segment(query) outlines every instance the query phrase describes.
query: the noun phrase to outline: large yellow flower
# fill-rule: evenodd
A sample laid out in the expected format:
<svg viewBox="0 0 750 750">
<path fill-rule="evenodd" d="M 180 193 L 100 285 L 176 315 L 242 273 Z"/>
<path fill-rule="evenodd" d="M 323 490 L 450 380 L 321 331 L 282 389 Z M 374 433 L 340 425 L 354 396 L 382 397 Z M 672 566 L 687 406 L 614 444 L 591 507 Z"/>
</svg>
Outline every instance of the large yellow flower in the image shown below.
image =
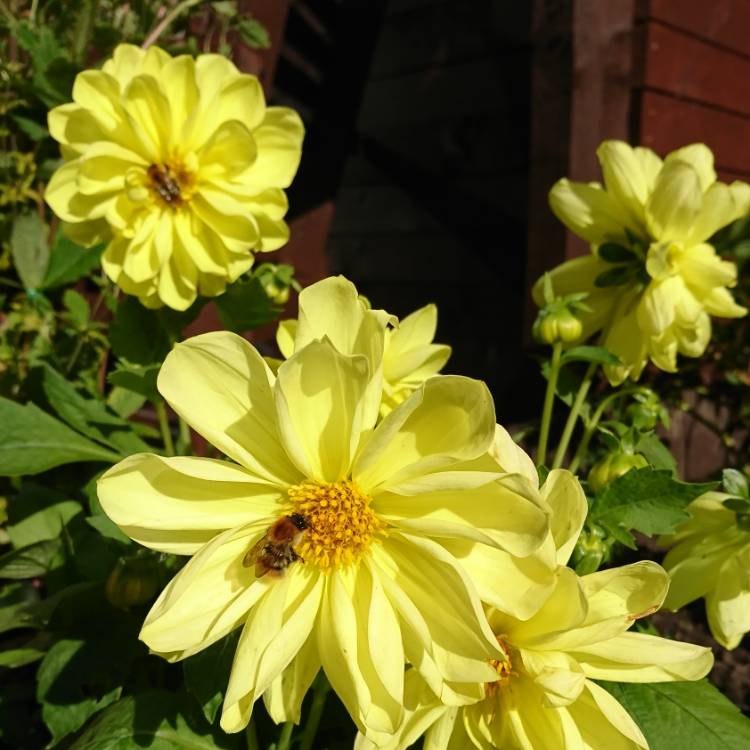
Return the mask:
<svg viewBox="0 0 750 750">
<path fill-rule="evenodd" d="M 122 43 L 100 70 L 87 70 L 76 76 L 72 101 L 49 112 L 49 133 L 60 142 L 65 164 L 52 176 L 45 198 L 75 240 L 87 245 L 107 242 L 102 264 L 109 277 L 129 294 L 137 295 L 146 305 L 186 309 L 198 295 L 217 296 L 253 264 L 253 251 L 276 250 L 288 240 L 288 229 L 283 220 L 288 205 L 283 189 L 291 183 L 300 159 L 303 126 L 297 114 L 288 108 L 266 107 L 260 83 L 255 76 L 241 74 L 228 59 L 215 54 L 172 57 L 159 48 L 142 49 Z"/>
<path fill-rule="evenodd" d="M 737 269 L 733 263 L 721 260 L 707 240 L 718 230 L 745 214 L 750 207 L 750 186 L 739 181 L 728 185 L 717 181 L 711 152 L 704 144 L 694 144 L 670 153 L 663 161 L 649 149 L 631 147 L 619 141 L 605 141 L 597 152 L 604 176 L 604 187 L 596 183 L 583 184 L 561 179 L 552 188 L 549 199 L 553 212 L 568 228 L 592 244 L 592 255 L 563 263 L 550 273 L 556 295 L 588 291 L 586 302 L 592 310 L 580 316 L 584 324 L 584 338 L 602 330 L 603 345 L 618 356 L 623 364 L 604 368 L 615 385 L 628 377 L 637 379 L 649 359 L 664 371 L 675 372 L 677 352 L 694 358 L 703 354 L 711 335 L 710 315 L 730 318 L 743 316 L 747 310 L 735 303 L 728 289 L 736 284 Z M 543 304 L 542 283 L 538 282 L 533 293 L 538 304 Z"/>
<path fill-rule="evenodd" d="M 503 658 L 467 573 L 443 543 L 457 539 L 527 557 L 540 546 L 548 530 L 545 504 L 517 490 L 512 477 L 490 456 L 496 429 L 492 398 L 482 382 L 450 375 L 428 381 L 375 427 L 381 395 L 374 387 L 369 356 L 339 351 L 361 338 L 373 319 L 363 314 L 358 322 L 341 317 L 334 324 L 361 329 L 313 339 L 281 365 L 275 377 L 257 351 L 242 338 L 225 332 L 205 334 L 177 345 L 165 361 L 158 380 L 160 392 L 179 415 L 233 461 L 135 454 L 108 471 L 99 482 L 99 497 L 105 511 L 133 540 L 155 549 L 193 556 L 155 602 L 140 635 L 152 650 L 173 661 L 194 654 L 238 627 L 243 627 L 225 698 L 221 724 L 229 732 L 247 725 L 254 701 L 262 695 L 274 720 L 298 720 L 301 700 L 321 665 L 360 730 L 381 744 L 403 721 L 404 661 L 411 662 L 443 702 L 459 706 L 480 698 L 479 685 L 495 675 L 489 660 Z M 309 527 L 293 549 L 285 575 L 256 577 L 252 562 L 242 562 L 277 519 L 299 513 Z M 383 325 L 371 328 L 372 352 L 382 348 Z"/>
<path fill-rule="evenodd" d="M 405 679 L 405 720 L 400 730 L 384 748 L 394 750 L 408 747 L 426 732 L 424 750 L 462 750 L 500 748 L 504 750 L 582 750 L 586 749 L 631 750 L 649 747 L 639 728 L 617 700 L 591 680 L 603 679 L 624 682 L 651 682 L 700 679 L 710 669 L 713 659 L 709 649 L 628 631 L 634 620 L 654 612 L 661 605 L 670 582 L 664 570 L 653 562 L 645 561 L 580 577 L 565 566 L 585 516 L 585 497 L 569 492 L 567 499 L 553 492 L 551 526 L 559 564 L 550 596 L 533 616 L 523 621 L 490 607 L 488 619 L 506 659 L 492 662 L 497 674 L 483 686 L 483 701 L 464 707 L 440 705 L 417 672 L 409 669 Z M 355 745 L 358 750 L 369 750 L 374 745 L 361 736 Z M 505 575 L 495 578 L 498 589 L 505 585 Z"/>
<path fill-rule="evenodd" d="M 663 562 L 672 580 L 664 607 L 676 610 L 701 597 L 705 598 L 709 626 L 714 637 L 723 647 L 730 649 L 737 647 L 746 633 L 750 631 L 750 531 L 747 518 L 740 519 L 737 513 L 724 506 L 724 501 L 730 496 L 716 492 L 708 492 L 697 499 L 686 508 L 693 516 L 672 535 L 663 537 L 661 543 L 672 547 Z"/>
<path fill-rule="evenodd" d="M 438 374 L 451 355 L 451 346 L 433 343 L 437 324 L 437 306 L 429 304 L 415 311 L 399 322 L 397 318 L 381 310 L 365 312 L 369 307 L 351 282 L 344 282 L 343 277 L 331 277 L 305 288 L 299 296 L 299 318 L 281 321 L 277 330 L 277 343 L 283 356 L 288 359 L 298 348 L 307 344 L 313 331 L 342 313 L 341 305 L 345 303 L 356 321 L 363 315 L 368 315 L 386 326 L 383 347 L 376 355 L 383 362 L 377 373 L 382 394 L 380 409 L 383 416 L 404 400 L 427 379 Z M 366 353 L 362 348 L 370 340 L 355 342 L 347 349 L 351 353 Z M 357 330 L 357 326 L 343 326 L 339 324 L 333 330 Z"/>
</svg>

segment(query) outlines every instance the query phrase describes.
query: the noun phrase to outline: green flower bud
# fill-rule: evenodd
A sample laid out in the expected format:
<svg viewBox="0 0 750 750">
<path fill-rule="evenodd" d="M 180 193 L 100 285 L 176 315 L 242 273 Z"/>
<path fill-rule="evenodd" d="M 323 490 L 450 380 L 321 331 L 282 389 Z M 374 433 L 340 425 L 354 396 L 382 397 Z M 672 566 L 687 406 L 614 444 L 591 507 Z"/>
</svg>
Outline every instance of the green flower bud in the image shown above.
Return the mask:
<svg viewBox="0 0 750 750">
<path fill-rule="evenodd" d="M 595 464 L 589 472 L 588 481 L 589 488 L 594 492 L 598 492 L 619 477 L 625 474 L 633 468 L 643 468 L 649 465 L 646 459 L 641 454 L 612 453 Z"/>
<path fill-rule="evenodd" d="M 541 343 L 552 344 L 560 342 L 565 343 L 571 343 L 576 341 L 582 336 L 583 328 L 581 321 L 569 310 L 565 307 L 556 309 L 543 309 L 539 314 L 533 326 L 533 336 Z"/>
<path fill-rule="evenodd" d="M 595 572 L 604 563 L 608 561 L 613 540 L 599 527 L 585 528 L 578 540 L 571 557 L 571 564 L 578 575 L 585 575 Z"/>
<path fill-rule="evenodd" d="M 126 610 L 131 607 L 146 603 L 153 598 L 160 586 L 161 582 L 158 567 L 153 559 L 143 558 L 125 558 L 121 557 L 109 575 L 105 585 L 105 595 L 108 601 L 116 608 Z"/>
</svg>

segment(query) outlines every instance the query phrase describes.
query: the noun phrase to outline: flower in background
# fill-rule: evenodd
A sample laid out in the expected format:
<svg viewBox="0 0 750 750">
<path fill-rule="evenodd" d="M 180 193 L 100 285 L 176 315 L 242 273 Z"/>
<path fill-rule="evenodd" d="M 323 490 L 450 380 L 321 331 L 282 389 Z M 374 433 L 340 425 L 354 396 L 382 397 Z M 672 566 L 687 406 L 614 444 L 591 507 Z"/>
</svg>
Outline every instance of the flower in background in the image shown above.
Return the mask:
<svg viewBox="0 0 750 750">
<path fill-rule="evenodd" d="M 98 482 L 99 499 L 106 513 L 135 541 L 157 550 L 193 556 L 154 603 L 140 635 L 151 649 L 174 661 L 198 652 L 236 628 L 243 627 L 225 696 L 221 725 L 227 731 L 238 731 L 248 723 L 255 700 L 262 695 L 276 721 L 298 720 L 301 701 L 321 665 L 361 732 L 381 744 L 403 721 L 404 662 L 409 661 L 444 703 L 462 705 L 481 698 L 481 684 L 494 677 L 493 660 L 503 660 L 469 575 L 443 544 L 455 538 L 525 557 L 535 552 L 547 535 L 547 511 L 542 502 L 513 488 L 512 477 L 490 454 L 496 434 L 494 407 L 486 385 L 464 377 L 446 376 L 426 382 L 376 426 L 380 393 L 372 387 L 371 367 L 383 345 L 384 327 L 377 313 L 361 308 L 360 315 L 328 320 L 319 339 L 302 314 L 298 329 L 313 336 L 273 373 L 255 349 L 241 337 L 224 332 L 206 334 L 177 345 L 165 361 L 157 383 L 162 394 L 176 412 L 234 462 L 190 457 L 131 456 L 108 471 Z M 300 529 L 291 546 L 268 547 L 272 527 L 285 517 Z M 286 574 L 264 576 L 253 564 L 261 553 Z M 348 282 L 337 280 L 326 289 L 341 292 L 346 308 Z M 340 350 L 357 345 L 366 353 L 345 354 Z M 495 480 L 509 477 L 509 487 Z"/>
<path fill-rule="evenodd" d="M 709 626 L 715 639 L 727 649 L 735 648 L 750 629 L 750 501 L 739 501 L 726 493 L 708 492 L 692 502 L 687 509 L 692 517 L 672 535 L 662 537 L 659 543 L 672 548 L 665 557 L 664 565 L 672 579 L 664 607 L 676 610 L 697 599 L 704 597 Z"/>
<path fill-rule="evenodd" d="M 50 134 L 59 141 L 65 163 L 53 176 L 46 190 L 46 201 L 63 221 L 70 236 L 84 245 L 107 243 L 102 262 L 107 275 L 127 293 L 138 296 L 146 306 L 166 305 L 182 311 L 199 295 L 216 296 L 253 265 L 253 253 L 275 250 L 287 242 L 289 233 L 283 218 L 288 208 L 284 190 L 290 184 L 300 161 L 303 126 L 299 116 L 289 108 L 267 107 L 258 78 L 240 73 L 228 59 L 213 54 L 173 57 L 155 46 L 145 50 L 121 43 L 100 70 L 88 70 L 78 74 L 73 87 L 73 102 L 54 108 L 48 115 Z"/>
<path fill-rule="evenodd" d="M 717 181 L 712 152 L 703 144 L 690 145 L 670 153 L 663 161 L 651 150 L 608 140 L 597 149 L 605 185 L 559 180 L 551 190 L 549 200 L 553 212 L 569 229 L 592 244 L 592 255 L 565 262 L 549 273 L 557 295 L 587 292 L 585 300 L 591 311 L 581 315 L 586 338 L 601 330 L 603 345 L 619 357 L 622 365 L 604 367 L 613 385 L 629 377 L 636 380 L 649 359 L 664 371 L 675 372 L 677 352 L 695 358 L 704 352 L 711 335 L 710 315 L 731 318 L 744 316 L 746 309 L 736 304 L 728 290 L 736 284 L 737 270 L 735 264 L 720 259 L 708 241 L 715 232 L 747 213 L 750 206 L 750 186 L 740 181 L 728 185 Z M 541 279 L 533 292 L 538 305 L 544 303 Z"/>
<path fill-rule="evenodd" d="M 658 610 L 670 584 L 664 569 L 648 560 L 579 577 L 566 565 L 586 516 L 587 502 L 575 479 L 564 470 L 551 471 L 543 489 L 551 507 L 550 532 L 545 546 L 551 547 L 558 566 L 546 602 L 531 616 L 520 620 L 491 606 L 488 610 L 490 624 L 506 659 L 492 662 L 497 674 L 483 686 L 483 700 L 465 707 L 441 705 L 415 670 L 408 670 L 405 679 L 405 719 L 398 733 L 382 747 L 386 750 L 403 750 L 425 733 L 424 750 L 510 748 L 528 750 L 579 750 L 583 748 L 648 748 L 641 731 L 620 703 L 593 680 L 628 682 L 652 682 L 699 679 L 709 671 L 713 661 L 710 649 L 627 631 L 635 620 Z M 359 735 L 355 750 L 373 750 L 373 743 Z M 495 587 L 501 590 L 507 577 L 495 575 Z"/>
<path fill-rule="evenodd" d="M 335 343 L 342 352 L 367 354 L 365 348 L 370 346 L 371 340 L 357 333 L 360 320 L 369 318 L 382 327 L 386 325 L 383 349 L 375 354 L 382 366 L 370 370 L 378 379 L 377 389 L 382 390 L 380 409 L 383 416 L 405 400 L 411 393 L 429 378 L 439 373 L 451 354 L 451 346 L 433 343 L 437 324 L 437 306 L 429 304 L 412 313 L 401 321 L 381 310 L 371 310 L 368 302 L 357 291 L 353 284 L 340 277 L 330 277 L 303 290 L 299 298 L 299 318 L 281 321 L 277 330 L 277 343 L 283 356 L 287 359 L 296 350 L 308 343 L 313 331 L 317 335 L 328 334 L 330 330 L 349 331 L 348 342 L 342 347 L 343 342 Z M 353 325 L 341 326 L 341 316 L 352 316 Z"/>
</svg>

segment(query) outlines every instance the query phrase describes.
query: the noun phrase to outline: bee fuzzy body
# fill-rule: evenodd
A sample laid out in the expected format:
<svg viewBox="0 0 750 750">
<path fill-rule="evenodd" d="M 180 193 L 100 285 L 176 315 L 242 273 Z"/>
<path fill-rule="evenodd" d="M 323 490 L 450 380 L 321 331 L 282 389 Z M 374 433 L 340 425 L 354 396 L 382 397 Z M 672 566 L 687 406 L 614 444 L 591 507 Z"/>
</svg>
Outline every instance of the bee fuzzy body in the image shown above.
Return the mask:
<svg viewBox="0 0 750 750">
<path fill-rule="evenodd" d="M 254 565 L 257 579 L 266 575 L 273 577 L 281 577 L 289 566 L 296 561 L 304 561 L 294 549 L 294 545 L 299 544 L 309 525 L 305 517 L 296 513 L 279 517 L 269 528 L 265 534 L 245 555 L 242 562 L 244 567 L 250 567 Z"/>
</svg>

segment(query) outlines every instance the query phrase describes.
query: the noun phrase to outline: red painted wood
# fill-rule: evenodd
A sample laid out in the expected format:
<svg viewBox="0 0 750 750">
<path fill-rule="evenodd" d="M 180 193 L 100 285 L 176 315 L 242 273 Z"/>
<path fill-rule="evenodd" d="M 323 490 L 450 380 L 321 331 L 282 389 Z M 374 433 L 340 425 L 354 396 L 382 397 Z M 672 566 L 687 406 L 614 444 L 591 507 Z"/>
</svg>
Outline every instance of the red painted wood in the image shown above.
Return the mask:
<svg viewBox="0 0 750 750">
<path fill-rule="evenodd" d="M 661 154 L 693 142 L 704 142 L 713 150 L 717 165 L 731 173 L 750 174 L 750 118 L 721 111 L 699 104 L 678 99 L 655 92 L 646 90 L 642 94 L 640 120 L 640 142 Z"/>
<path fill-rule="evenodd" d="M 750 115 L 750 59 L 741 56 L 657 23 L 649 22 L 646 26 L 646 56 L 643 82 L 645 86 L 670 92 L 677 95 Z"/>
<path fill-rule="evenodd" d="M 639 16 L 647 18 L 660 20 L 722 46 L 750 56 L 750 0 L 666 0 L 644 0 L 639 6 Z"/>
</svg>

